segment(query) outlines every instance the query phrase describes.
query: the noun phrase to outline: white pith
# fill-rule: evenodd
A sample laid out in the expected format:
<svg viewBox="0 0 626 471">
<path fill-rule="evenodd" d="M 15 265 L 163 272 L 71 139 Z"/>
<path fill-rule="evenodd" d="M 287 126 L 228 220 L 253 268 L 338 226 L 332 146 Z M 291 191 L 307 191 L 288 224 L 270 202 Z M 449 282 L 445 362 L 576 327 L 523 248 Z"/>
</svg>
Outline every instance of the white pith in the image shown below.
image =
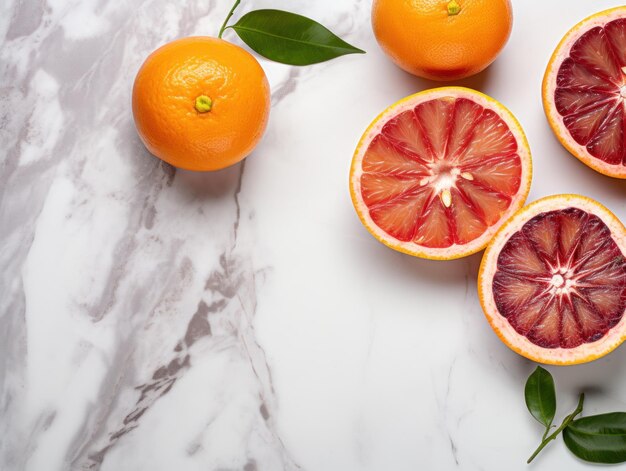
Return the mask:
<svg viewBox="0 0 626 471">
<path fill-rule="evenodd" d="M 472 174 L 468 172 L 463 172 L 459 167 L 450 167 L 441 156 L 439 161 L 427 164 L 428 166 L 430 175 L 421 179 L 419 183 L 422 186 L 431 186 L 432 196 L 438 196 L 441 200 L 445 207 L 450 207 L 452 203 L 451 189 L 456 187 L 457 178 L 462 178 L 470 181 L 474 180 Z"/>
<path fill-rule="evenodd" d="M 582 296 L 577 289 L 587 287 L 581 280 L 588 274 L 580 270 L 580 260 L 577 264 L 571 259 L 562 261 L 558 260 L 555 265 L 550 266 L 550 273 L 545 277 L 538 277 L 537 282 L 545 284 L 544 291 L 545 294 L 550 294 L 552 298 L 559 296 L 561 302 L 565 299 L 571 299 L 572 294 L 576 294 Z M 545 263 L 550 264 L 547 261 Z"/>
<path fill-rule="evenodd" d="M 505 223 L 487 248 L 482 261 L 478 284 L 479 293 L 485 314 L 494 330 L 509 347 L 528 358 L 541 363 L 556 364 L 569 364 L 590 361 L 606 354 L 621 344 L 626 336 L 626 311 L 622 316 L 621 320 L 601 338 L 594 342 L 586 343 L 574 348 L 544 348 L 533 343 L 526 337 L 518 333 L 506 318 L 500 314 L 495 302 L 493 291 L 493 282 L 499 254 L 512 235 L 519 231 L 525 223 L 537 215 L 546 212 L 568 208 L 577 208 L 599 217 L 611 231 L 612 237 L 621 251 L 626 257 L 626 229 L 618 219 L 606 208 L 593 200 L 575 195 L 559 195 L 555 197 L 547 197 L 530 204 Z M 569 264 L 565 263 L 553 268 L 553 275 L 546 279 L 546 289 L 554 291 L 554 296 L 568 297 L 576 288 L 576 273 Z M 555 276 L 560 275 L 565 285 Z"/>
<path fill-rule="evenodd" d="M 479 92 L 461 87 L 444 87 L 415 94 L 390 107 L 378 116 L 362 137 L 353 158 L 350 184 L 354 205 L 363 223 L 378 240 L 395 249 L 412 255 L 435 259 L 448 259 L 464 257 L 482 250 L 493 236 L 503 222 L 520 208 L 524 203 L 530 187 L 532 166 L 527 140 L 521 127 L 515 118 L 508 110 L 491 98 Z M 433 248 L 420 245 L 414 241 L 404 242 L 396 239 L 380 228 L 372 219 L 361 195 L 361 178 L 363 174 L 362 165 L 363 158 L 371 142 L 381 131 L 383 126 L 393 117 L 413 108 L 426 101 L 445 98 L 451 99 L 466 98 L 487 109 L 493 110 L 506 123 L 518 144 L 517 153 L 521 161 L 521 184 L 509 207 L 501 217 L 500 222 L 488 228 L 481 236 L 466 244 L 455 244 L 445 248 Z M 473 180 L 473 175 L 440 159 L 429 165 L 430 174 L 420 181 L 421 186 L 429 185 L 432 191 L 431 197 L 439 197 L 446 208 L 452 205 L 450 189 L 454 188 L 460 179 Z"/>
<path fill-rule="evenodd" d="M 580 156 L 588 157 L 584 162 L 593 169 L 603 174 L 620 178 L 626 178 L 626 165 L 613 165 L 591 155 L 585 146 L 578 144 L 572 137 L 564 122 L 564 117 L 559 114 L 554 103 L 558 72 L 563 61 L 567 58 L 574 43 L 589 30 L 598 26 L 603 27 L 608 23 L 614 20 L 626 17 L 626 7 L 618 7 L 605 12 L 601 12 L 586 19 L 570 30 L 563 38 L 554 52 L 544 76 L 543 90 L 544 104 L 549 102 L 551 106 L 544 107 L 548 120 L 554 131 L 561 139 L 564 146 L 576 157 L 582 160 Z M 626 106 L 626 67 L 622 67 L 623 81 L 615 98 L 616 106 Z"/>
</svg>

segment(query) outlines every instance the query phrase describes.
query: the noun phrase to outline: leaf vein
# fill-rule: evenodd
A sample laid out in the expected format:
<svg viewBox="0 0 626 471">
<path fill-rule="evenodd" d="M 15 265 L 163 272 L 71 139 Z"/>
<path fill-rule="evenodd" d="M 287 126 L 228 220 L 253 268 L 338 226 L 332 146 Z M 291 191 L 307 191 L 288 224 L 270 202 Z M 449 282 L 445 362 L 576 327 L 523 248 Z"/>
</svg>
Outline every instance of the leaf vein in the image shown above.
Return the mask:
<svg viewBox="0 0 626 471">
<path fill-rule="evenodd" d="M 321 43 L 309 42 L 292 38 L 285 36 L 281 36 L 264 31 L 247 27 L 243 27 L 238 25 L 234 25 L 229 27 L 230 28 L 235 29 L 235 31 L 244 31 L 258 34 L 293 42 L 310 46 L 315 47 L 328 49 L 333 50 L 337 50 L 349 52 L 353 52 L 357 51 L 360 53 L 365 53 L 360 49 L 353 47 L 338 46 L 326 45 Z"/>
</svg>

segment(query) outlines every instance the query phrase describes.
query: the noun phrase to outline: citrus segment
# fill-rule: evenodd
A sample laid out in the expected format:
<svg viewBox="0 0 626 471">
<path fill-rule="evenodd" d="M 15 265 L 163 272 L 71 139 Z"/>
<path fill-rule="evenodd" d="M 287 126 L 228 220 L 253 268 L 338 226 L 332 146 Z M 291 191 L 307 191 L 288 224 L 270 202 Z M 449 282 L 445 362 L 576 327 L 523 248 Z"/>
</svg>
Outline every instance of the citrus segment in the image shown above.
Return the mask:
<svg viewBox="0 0 626 471">
<path fill-rule="evenodd" d="M 484 311 L 493 328 L 507 345 L 528 358 L 544 363 L 567 364 L 589 361 L 607 353 L 622 342 L 626 334 L 626 231 L 617 218 L 597 202 L 579 196 L 562 195 L 543 199 L 523 209 L 503 226 L 485 252 L 479 276 L 479 294 Z"/>
<path fill-rule="evenodd" d="M 624 101 L 626 97 L 626 18 L 626 6 L 599 13 L 584 20 L 567 33 L 555 51 L 546 71 L 543 87 L 543 102 L 548 119 L 559 140 L 572 154 L 591 167 L 604 174 L 620 178 L 626 178 L 626 143 L 624 137 L 626 118 L 624 114 Z"/>
<path fill-rule="evenodd" d="M 413 95 L 390 107 L 373 122 L 363 136 L 353 158 L 350 185 L 354 205 L 362 221 L 372 234 L 384 243 L 403 252 L 428 258 L 457 258 L 482 250 L 502 220 L 522 206 L 528 192 L 531 172 L 530 153 L 521 127 L 510 113 L 497 102 L 477 92 L 457 87 L 446 87 Z"/>
<path fill-rule="evenodd" d="M 518 155 L 513 155 L 500 159 L 490 160 L 488 167 L 479 161 L 473 164 L 469 163 L 466 168 L 473 177 L 476 184 L 493 190 L 503 195 L 510 196 L 514 196 L 521 183 L 521 170 L 522 166 L 521 161 Z"/>
<path fill-rule="evenodd" d="M 418 177 L 427 175 L 428 171 L 427 162 L 421 159 L 417 154 L 406 149 L 407 145 L 383 134 L 380 134 L 373 140 L 363 161 L 363 167 L 369 173 L 381 175 L 402 175 Z"/>
</svg>

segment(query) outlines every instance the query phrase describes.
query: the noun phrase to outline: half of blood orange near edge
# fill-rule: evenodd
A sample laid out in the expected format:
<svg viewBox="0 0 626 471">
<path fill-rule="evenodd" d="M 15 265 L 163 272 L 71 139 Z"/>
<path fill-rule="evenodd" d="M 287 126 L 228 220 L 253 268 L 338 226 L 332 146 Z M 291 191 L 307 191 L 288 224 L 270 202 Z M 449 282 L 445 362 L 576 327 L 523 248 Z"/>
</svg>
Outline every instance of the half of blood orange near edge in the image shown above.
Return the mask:
<svg viewBox="0 0 626 471">
<path fill-rule="evenodd" d="M 598 202 L 579 195 L 555 195 L 538 200 L 523 208 L 503 225 L 485 251 L 478 278 L 479 299 L 489 323 L 503 342 L 516 352 L 532 360 L 542 363 L 566 365 L 587 362 L 603 356 L 621 344 L 626 337 L 626 230 L 618 218 Z"/>
<path fill-rule="evenodd" d="M 504 221 L 523 206 L 530 188 L 532 169 L 530 149 L 524 133 L 516 118 L 499 102 L 477 91 L 459 87 L 444 87 L 414 94 L 390 106 L 374 120 L 364 133 L 355 151 L 350 172 L 350 192 L 355 209 L 363 224 L 376 239 L 393 249 L 415 256 L 431 259 L 454 259 L 470 255 L 483 249 Z"/>
<path fill-rule="evenodd" d="M 626 179 L 626 113 L 624 107 L 626 96 L 626 6 L 600 12 L 581 21 L 564 36 L 554 52 L 547 67 L 542 88 L 544 110 L 555 135 L 566 149 L 585 164 L 603 174 L 617 178 Z"/>
</svg>

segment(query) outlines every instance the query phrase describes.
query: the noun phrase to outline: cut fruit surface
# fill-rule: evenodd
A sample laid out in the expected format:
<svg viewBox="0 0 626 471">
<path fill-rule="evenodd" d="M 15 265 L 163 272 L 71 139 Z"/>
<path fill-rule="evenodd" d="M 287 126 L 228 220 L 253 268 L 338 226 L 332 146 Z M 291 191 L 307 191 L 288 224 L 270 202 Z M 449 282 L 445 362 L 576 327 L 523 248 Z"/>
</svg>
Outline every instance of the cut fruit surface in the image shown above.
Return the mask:
<svg viewBox="0 0 626 471">
<path fill-rule="evenodd" d="M 355 152 L 350 173 L 350 190 L 355 209 L 366 228 L 381 242 L 404 253 L 431 259 L 451 259 L 466 256 L 483 249 L 503 221 L 523 205 L 530 187 L 531 173 L 531 159 L 529 147 L 521 127 L 512 114 L 496 101 L 476 91 L 458 87 L 445 87 L 414 94 L 391 106 L 375 119 L 363 135 Z"/>
<path fill-rule="evenodd" d="M 624 131 L 626 124 L 626 115 L 624 111 L 626 96 L 626 7 L 620 7 L 601 12 L 582 21 L 568 32 L 557 47 L 548 65 L 543 82 L 543 102 L 546 115 L 554 132 L 560 141 L 573 155 L 592 168 L 606 175 L 618 178 L 626 178 L 626 138 Z"/>
<path fill-rule="evenodd" d="M 619 220 L 607 209 L 591 199 L 573 195 L 557 195 L 540 200 L 524 208 L 505 223 L 488 247 L 482 261 L 478 282 L 479 296 L 485 315 L 496 333 L 513 350 L 537 362 L 553 364 L 576 364 L 599 358 L 617 347 L 626 338 L 626 230 Z"/>
</svg>

